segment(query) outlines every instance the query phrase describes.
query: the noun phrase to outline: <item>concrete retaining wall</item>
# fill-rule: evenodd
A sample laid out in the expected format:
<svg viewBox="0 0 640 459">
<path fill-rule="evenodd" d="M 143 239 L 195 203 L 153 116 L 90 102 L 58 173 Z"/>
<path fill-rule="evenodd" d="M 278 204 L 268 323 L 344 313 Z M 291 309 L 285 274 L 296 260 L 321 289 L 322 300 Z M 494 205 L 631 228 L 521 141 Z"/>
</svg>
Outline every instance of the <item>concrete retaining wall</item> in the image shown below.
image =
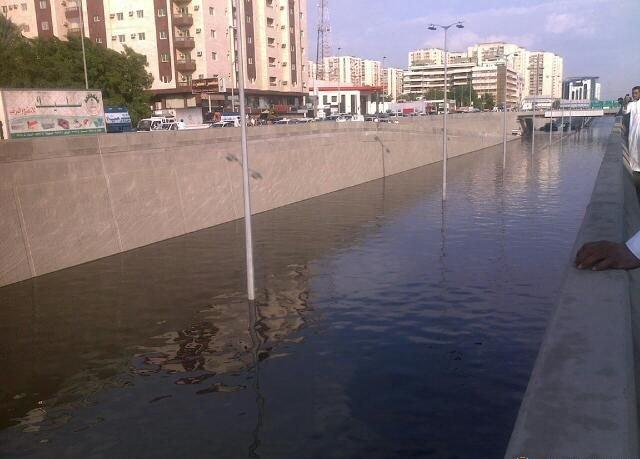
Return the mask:
<svg viewBox="0 0 640 459">
<path fill-rule="evenodd" d="M 195 131 L 140 133 L 0 142 L 0 285 L 4 285 L 237 219 L 242 217 L 242 198 L 239 129 L 208 129 Z M 311 125 L 262 127 L 250 130 L 250 159 L 253 211 L 257 213 L 401 172 L 441 160 L 442 134 L 440 116 L 417 119 L 403 119 L 399 125 L 364 123 L 318 123 Z M 449 153 L 451 157 L 499 144 L 502 140 L 502 114 L 470 114 L 450 116 Z M 508 132 L 516 126 L 516 114 L 509 114 Z"/>
<path fill-rule="evenodd" d="M 563 286 L 557 307 L 548 326 L 518 417 L 505 458 L 639 458 L 636 384 L 632 316 L 632 306 L 630 298 L 630 274 L 624 271 L 588 272 L 570 268 Z M 585 242 L 597 240 L 625 241 L 632 225 L 637 232 L 640 214 L 636 192 L 623 165 L 620 133 L 616 128 L 610 139 L 586 215 L 575 245 L 574 252 Z"/>
</svg>

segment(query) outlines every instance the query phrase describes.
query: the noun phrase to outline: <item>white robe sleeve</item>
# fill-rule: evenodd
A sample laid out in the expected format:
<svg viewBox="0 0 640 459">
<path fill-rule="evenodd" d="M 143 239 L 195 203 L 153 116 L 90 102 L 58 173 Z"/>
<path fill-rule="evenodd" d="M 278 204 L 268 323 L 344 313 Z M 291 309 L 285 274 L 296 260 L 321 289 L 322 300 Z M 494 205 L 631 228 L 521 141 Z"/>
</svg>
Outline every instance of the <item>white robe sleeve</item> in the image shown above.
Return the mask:
<svg viewBox="0 0 640 459">
<path fill-rule="evenodd" d="M 636 258 L 640 259 L 640 231 L 639 231 L 632 237 L 626 242 L 626 245 Z"/>
</svg>

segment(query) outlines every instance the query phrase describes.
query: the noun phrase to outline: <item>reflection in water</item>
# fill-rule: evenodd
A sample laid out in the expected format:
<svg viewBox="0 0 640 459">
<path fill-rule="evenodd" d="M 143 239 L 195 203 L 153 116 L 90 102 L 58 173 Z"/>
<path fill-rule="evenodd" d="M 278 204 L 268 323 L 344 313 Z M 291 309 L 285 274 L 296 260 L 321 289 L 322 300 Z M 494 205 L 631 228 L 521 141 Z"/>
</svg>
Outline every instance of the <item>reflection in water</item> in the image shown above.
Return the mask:
<svg viewBox="0 0 640 459">
<path fill-rule="evenodd" d="M 582 216 L 612 123 L 604 119 L 594 127 L 547 149 L 542 140 L 532 157 L 529 143 L 510 143 L 507 167 L 503 172 L 501 147 L 450 160 L 448 201 L 442 205 L 437 164 L 255 216 L 257 302 L 244 301 L 243 228 L 241 220 L 0 289 L 0 455 L 8 457 L 325 457 L 497 457 L 502 455 Z"/>
</svg>

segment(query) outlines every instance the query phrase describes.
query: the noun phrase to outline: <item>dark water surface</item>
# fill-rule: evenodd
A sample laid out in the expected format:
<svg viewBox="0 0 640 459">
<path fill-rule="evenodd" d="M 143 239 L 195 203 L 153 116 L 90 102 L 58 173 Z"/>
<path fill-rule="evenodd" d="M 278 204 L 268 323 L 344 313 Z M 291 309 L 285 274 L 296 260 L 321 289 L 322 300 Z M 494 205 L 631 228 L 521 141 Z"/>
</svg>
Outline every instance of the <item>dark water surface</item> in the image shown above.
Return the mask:
<svg viewBox="0 0 640 459">
<path fill-rule="evenodd" d="M 156 458 L 165 457 L 218 458 L 495 458 L 503 455 L 551 309 L 569 263 L 571 249 L 593 186 L 612 120 L 599 120 L 594 127 L 551 148 L 543 148 L 547 134 L 540 135 L 538 151 L 532 156 L 526 140 L 510 143 L 507 169 L 503 176 L 501 147 L 450 160 L 449 200 L 443 214 L 440 195 L 440 163 L 255 216 L 258 303 L 254 308 L 244 301 L 243 222 L 234 222 L 0 289 L 0 457 Z"/>
</svg>

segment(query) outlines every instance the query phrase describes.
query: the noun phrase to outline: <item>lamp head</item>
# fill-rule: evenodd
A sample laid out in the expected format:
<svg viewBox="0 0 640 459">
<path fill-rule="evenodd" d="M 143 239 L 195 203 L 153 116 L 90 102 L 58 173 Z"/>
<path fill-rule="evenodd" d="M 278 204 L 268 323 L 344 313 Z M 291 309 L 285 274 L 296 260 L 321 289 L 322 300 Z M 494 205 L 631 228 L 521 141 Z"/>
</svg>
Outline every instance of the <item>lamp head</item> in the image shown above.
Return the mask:
<svg viewBox="0 0 640 459">
<path fill-rule="evenodd" d="M 456 27 L 459 29 L 463 29 L 464 27 L 463 23 L 461 22 L 460 22 L 456 24 Z"/>
<path fill-rule="evenodd" d="M 431 24 L 428 26 L 428 30 L 435 31 L 437 30 L 436 26 L 432 24 Z"/>
</svg>

